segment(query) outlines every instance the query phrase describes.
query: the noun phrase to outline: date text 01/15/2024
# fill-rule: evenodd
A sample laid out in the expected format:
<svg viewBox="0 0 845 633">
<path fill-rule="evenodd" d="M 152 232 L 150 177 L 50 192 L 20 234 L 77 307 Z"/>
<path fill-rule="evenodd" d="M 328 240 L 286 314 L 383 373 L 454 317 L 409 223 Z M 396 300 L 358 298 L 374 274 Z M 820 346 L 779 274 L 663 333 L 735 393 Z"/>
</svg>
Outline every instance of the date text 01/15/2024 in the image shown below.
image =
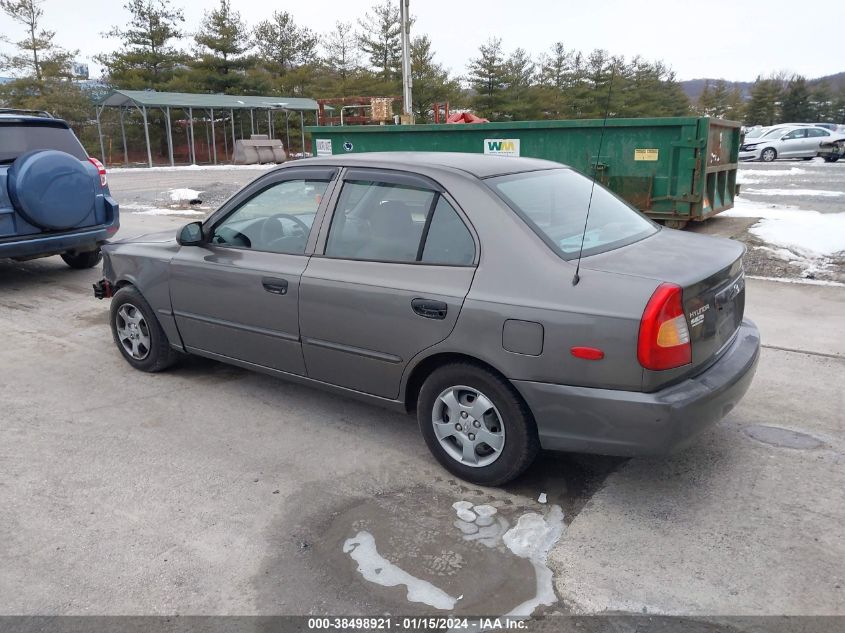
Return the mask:
<svg viewBox="0 0 845 633">
<path fill-rule="evenodd" d="M 459 630 L 478 629 L 483 630 L 500 629 L 521 630 L 527 627 L 527 621 L 521 618 L 499 617 L 484 617 L 477 620 L 463 617 L 404 617 L 400 618 L 382 617 L 316 617 L 308 619 L 308 630 L 348 630 L 352 629 L 367 630 L 398 630 L 402 631 L 419 630 Z"/>
</svg>

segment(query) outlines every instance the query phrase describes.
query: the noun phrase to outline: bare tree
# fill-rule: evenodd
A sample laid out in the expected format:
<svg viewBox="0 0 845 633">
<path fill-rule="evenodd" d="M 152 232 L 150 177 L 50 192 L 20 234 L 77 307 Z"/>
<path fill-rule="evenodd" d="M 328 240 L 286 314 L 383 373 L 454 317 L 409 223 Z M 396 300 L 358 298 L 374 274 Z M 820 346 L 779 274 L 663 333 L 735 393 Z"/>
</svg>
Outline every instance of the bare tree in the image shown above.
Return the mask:
<svg viewBox="0 0 845 633">
<path fill-rule="evenodd" d="M 23 26 L 26 33 L 24 38 L 13 43 L 18 50 L 17 54 L 3 55 L 0 59 L 0 67 L 10 70 L 16 74 L 33 78 L 40 83 L 47 77 L 71 77 L 71 60 L 78 51 L 67 51 L 52 43 L 56 32 L 43 29 L 40 24 L 44 14 L 43 0 L 0 0 L 0 10 L 15 22 Z"/>
</svg>

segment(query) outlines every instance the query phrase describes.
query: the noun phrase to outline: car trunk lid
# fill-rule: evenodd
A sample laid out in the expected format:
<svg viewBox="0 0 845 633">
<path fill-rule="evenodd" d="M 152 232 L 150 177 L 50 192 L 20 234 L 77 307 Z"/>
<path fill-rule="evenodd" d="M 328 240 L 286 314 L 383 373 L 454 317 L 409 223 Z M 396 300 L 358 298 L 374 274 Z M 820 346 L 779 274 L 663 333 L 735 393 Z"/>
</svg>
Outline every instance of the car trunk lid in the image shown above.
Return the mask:
<svg viewBox="0 0 845 633">
<path fill-rule="evenodd" d="M 645 373 L 644 386 L 655 387 L 702 370 L 714 362 L 733 337 L 743 319 L 745 296 L 745 287 L 742 259 L 745 249 L 743 245 L 731 240 L 698 235 L 687 231 L 662 229 L 650 237 L 615 250 L 585 258 L 582 263 L 582 268 L 648 278 L 660 283 L 667 282 L 681 286 L 683 293 L 683 305 L 690 336 L 692 359 L 690 364 L 676 369 Z M 642 297 L 644 306 L 650 297 Z"/>
</svg>

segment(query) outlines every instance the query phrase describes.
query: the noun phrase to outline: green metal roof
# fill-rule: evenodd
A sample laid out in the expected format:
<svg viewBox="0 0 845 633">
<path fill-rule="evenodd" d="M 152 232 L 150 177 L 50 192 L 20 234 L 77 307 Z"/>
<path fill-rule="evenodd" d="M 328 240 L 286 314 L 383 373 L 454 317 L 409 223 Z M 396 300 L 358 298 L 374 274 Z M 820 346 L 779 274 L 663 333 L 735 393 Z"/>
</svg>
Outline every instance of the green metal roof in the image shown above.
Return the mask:
<svg viewBox="0 0 845 633">
<path fill-rule="evenodd" d="M 161 92 L 150 90 L 115 90 L 98 102 L 101 106 L 114 107 L 142 106 L 151 107 L 246 109 L 263 109 L 272 108 L 296 111 L 315 111 L 319 108 L 316 100 L 304 98 L 276 96 L 232 95 L 192 93 Z"/>
</svg>

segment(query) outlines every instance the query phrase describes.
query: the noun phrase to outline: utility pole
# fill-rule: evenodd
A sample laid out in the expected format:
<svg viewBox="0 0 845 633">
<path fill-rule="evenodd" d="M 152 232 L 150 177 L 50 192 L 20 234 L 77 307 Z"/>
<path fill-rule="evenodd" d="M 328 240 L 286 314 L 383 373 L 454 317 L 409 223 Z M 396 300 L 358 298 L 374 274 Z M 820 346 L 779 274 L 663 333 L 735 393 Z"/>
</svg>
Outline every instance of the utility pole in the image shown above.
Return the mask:
<svg viewBox="0 0 845 633">
<path fill-rule="evenodd" d="M 399 0 L 400 4 L 401 30 L 402 56 L 403 111 L 403 122 L 413 123 L 411 62 L 410 27 L 409 0 Z"/>
</svg>

